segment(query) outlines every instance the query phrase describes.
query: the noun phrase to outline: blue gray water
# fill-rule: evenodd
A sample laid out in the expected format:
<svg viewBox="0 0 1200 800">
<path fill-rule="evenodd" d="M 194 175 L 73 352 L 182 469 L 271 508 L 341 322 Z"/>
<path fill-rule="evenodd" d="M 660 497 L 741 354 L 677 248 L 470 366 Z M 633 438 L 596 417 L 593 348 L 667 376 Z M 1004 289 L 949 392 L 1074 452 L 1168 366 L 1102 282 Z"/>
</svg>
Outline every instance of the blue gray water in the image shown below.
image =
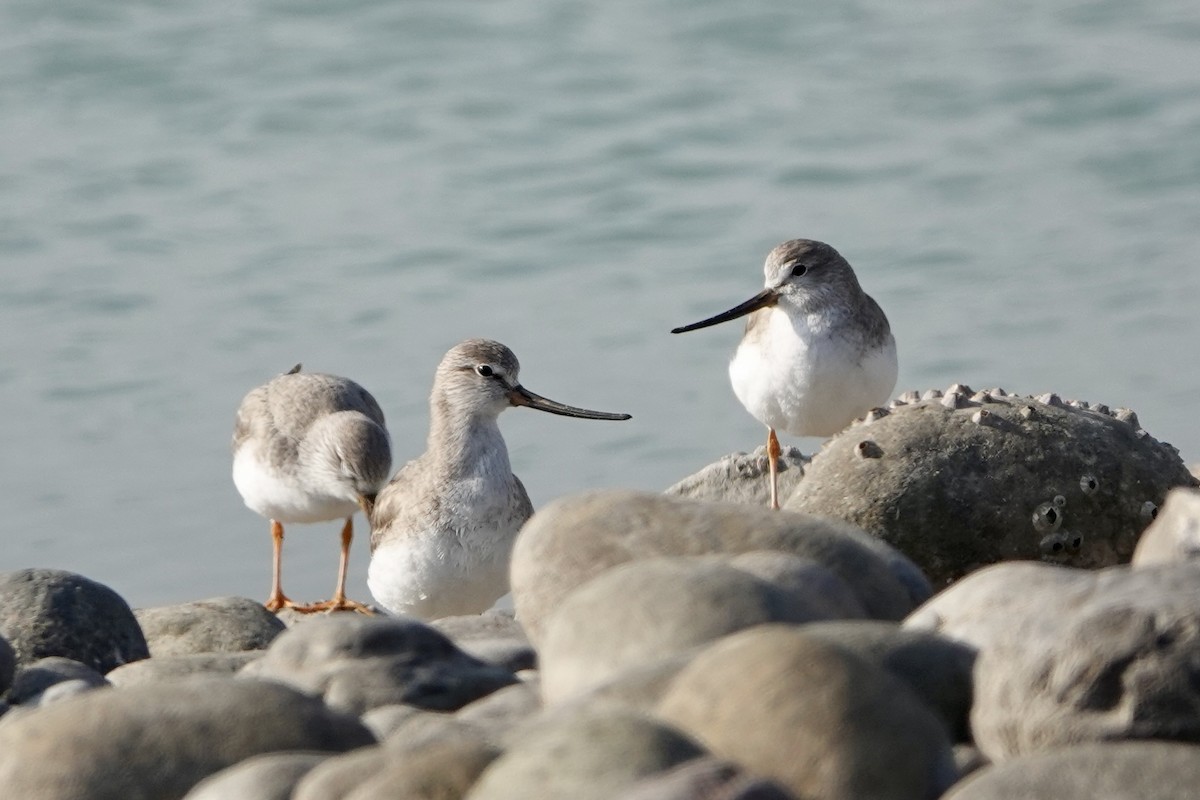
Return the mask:
<svg viewBox="0 0 1200 800">
<path fill-rule="evenodd" d="M 901 349 L 900 391 L 962 382 L 1134 407 L 1148 430 L 1200 461 L 1200 314 L 1200 11 L 1193 0 L 993 3 L 620 0 L 604 3 L 252 0 L 236 4 L 12 0 L 0 5 L 0 476 L 4 517 L 0 570 L 37 565 L 80 570 L 143 606 L 227 594 L 266 596 L 270 545 L 266 522 L 244 508 L 229 479 L 233 410 L 246 390 L 293 365 L 355 377 L 377 396 L 387 415 L 399 463 L 423 449 L 431 373 L 446 348 L 471 335 L 503 340 L 521 357 L 526 387 L 567 403 L 634 414 L 631 423 L 586 422 L 513 409 L 502 420 L 515 466 L 537 504 L 591 486 L 662 488 L 726 452 L 758 446 L 764 431 L 735 402 L 724 369 L 741 327 L 733 324 L 674 338 L 666 331 L 743 300 L 760 288 L 762 258 L 777 241 L 802 236 L 834 243 L 889 314 Z M 285 585 L 303 600 L 328 596 L 335 574 L 338 525 L 292 527 L 285 553 Z M 356 545 L 351 594 L 365 596 L 365 536 Z"/>
</svg>

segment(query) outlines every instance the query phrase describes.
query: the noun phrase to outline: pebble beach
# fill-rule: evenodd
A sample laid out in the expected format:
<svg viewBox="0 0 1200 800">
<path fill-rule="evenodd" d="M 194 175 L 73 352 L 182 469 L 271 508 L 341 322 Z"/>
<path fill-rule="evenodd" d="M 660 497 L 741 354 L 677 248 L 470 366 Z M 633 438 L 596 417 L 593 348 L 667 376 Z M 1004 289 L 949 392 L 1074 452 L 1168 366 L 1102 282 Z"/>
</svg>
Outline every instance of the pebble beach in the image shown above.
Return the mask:
<svg viewBox="0 0 1200 800">
<path fill-rule="evenodd" d="M 8 521 L 0 554 L 0 800 L 1192 800 L 1200 796 L 1200 377 L 1194 366 L 1200 291 L 1200 30 L 1195 3 L 753 3 L 295 2 L 112 4 L 19 0 L 1 5 L 0 338 L 0 488 Z"/>
<path fill-rule="evenodd" d="M 132 610 L 116 589 L 63 570 L 32 568 L 0 574 L 0 782 L 6 796 L 58 800 L 304 800 L 410 798 L 867 798 L 979 800 L 985 798 L 1193 797 L 1200 773 L 1200 484 L 1175 451 L 1139 427 L 1135 414 L 1047 396 L 1027 397 L 957 385 L 904 397 L 858 421 L 811 456 L 785 451 L 782 512 L 765 507 L 765 453 L 731 454 L 663 492 L 599 490 L 560 497 L 535 513 L 518 536 L 511 564 L 512 610 L 421 621 L 385 615 L 268 613 L 257 599 L 224 597 Z M 984 462 L 994 481 L 982 485 L 970 465 Z"/>
</svg>

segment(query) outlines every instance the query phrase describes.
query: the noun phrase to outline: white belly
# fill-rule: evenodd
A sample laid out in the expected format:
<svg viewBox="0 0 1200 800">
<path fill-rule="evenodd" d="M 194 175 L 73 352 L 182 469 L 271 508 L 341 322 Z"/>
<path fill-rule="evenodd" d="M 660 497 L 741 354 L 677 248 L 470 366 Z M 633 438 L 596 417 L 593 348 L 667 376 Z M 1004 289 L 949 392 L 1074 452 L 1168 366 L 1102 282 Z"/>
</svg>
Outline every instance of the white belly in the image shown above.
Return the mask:
<svg viewBox="0 0 1200 800">
<path fill-rule="evenodd" d="M 320 485 L 304 480 L 302 475 L 274 470 L 259 458 L 252 443 L 240 448 L 235 455 L 233 465 L 233 480 L 246 505 L 260 515 L 286 523 L 302 523 L 326 521 L 352 516 L 358 508 L 357 502 L 348 486 L 332 480 L 325 481 Z"/>
<path fill-rule="evenodd" d="M 475 531 L 467 536 L 448 535 L 445 531 L 411 534 L 382 543 L 372 554 L 368 570 L 368 586 L 376 602 L 390 613 L 428 620 L 449 616 L 481 613 L 491 607 L 509 588 L 508 568 L 512 546 L 519 524 L 510 531 Z"/>
<path fill-rule="evenodd" d="M 804 320 L 794 324 L 782 310 L 773 307 L 768 314 L 766 330 L 756 330 L 740 344 L 730 364 L 729 371 L 735 395 L 754 417 L 769 427 L 798 436 L 832 436 L 871 408 L 886 404 L 895 385 L 897 370 L 895 344 L 890 335 L 884 347 L 864 355 L 858 345 L 830 332 L 828 328 L 815 328 Z"/>
</svg>

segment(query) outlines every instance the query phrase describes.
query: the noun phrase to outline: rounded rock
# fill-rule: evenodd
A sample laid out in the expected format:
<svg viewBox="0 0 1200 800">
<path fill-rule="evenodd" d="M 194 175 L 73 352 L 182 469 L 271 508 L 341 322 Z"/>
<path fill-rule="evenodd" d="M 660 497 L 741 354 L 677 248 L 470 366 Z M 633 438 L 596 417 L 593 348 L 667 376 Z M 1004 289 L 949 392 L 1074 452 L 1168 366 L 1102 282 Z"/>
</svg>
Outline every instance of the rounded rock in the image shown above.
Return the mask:
<svg viewBox="0 0 1200 800">
<path fill-rule="evenodd" d="M 588 708 L 608 709 L 619 708 L 640 713 L 645 709 L 655 707 L 665 693 L 669 690 L 671 683 L 702 647 L 668 658 L 625 670 L 612 679 L 592 689 L 572 697 L 557 708 L 568 708 L 576 710 Z"/>
<path fill-rule="evenodd" d="M 543 700 L 548 704 L 558 703 L 569 696 L 604 683 L 626 669 L 667 658 L 736 631 L 766 622 L 806 623 L 814 620 L 863 617 L 865 613 L 849 588 L 838 577 L 815 562 L 780 552 L 760 552 L 734 556 L 685 556 L 647 559 L 623 564 L 606 571 L 571 593 L 551 616 L 540 649 Z M 765 574 L 778 576 L 778 582 L 762 578 L 739 567 L 739 558 Z"/>
<path fill-rule="evenodd" d="M 373 737 L 356 719 L 333 712 L 318 700 L 273 682 L 206 678 L 94 692 L 29 713 L 0 726 L 0 782 L 8 796 L 56 800 L 172 800 L 184 796 L 199 780 L 252 756 L 279 750 L 343 751 L 373 743 Z"/>
<path fill-rule="evenodd" d="M 972 672 L 976 655 L 974 649 L 962 643 L 924 631 L 905 629 L 893 623 L 869 621 L 817 622 L 803 627 L 803 634 L 833 643 L 882 668 L 905 683 L 913 693 L 941 718 L 954 742 L 970 741 L 969 718 L 972 702 Z"/>
<path fill-rule="evenodd" d="M 1089 743 L 1024 757 L 980 769 L 951 789 L 942 800 L 1117 800 L 1152 798 L 1156 800 L 1194 800 L 1200 781 L 1200 747 L 1161 741 Z"/>
<path fill-rule="evenodd" d="M 381 705 L 403 703 L 430 710 L 451 711 L 518 680 L 512 672 L 467 655 L 434 628 L 412 619 L 343 615 L 306 621 L 287 630 L 275 640 L 262 657 L 246 666 L 240 674 L 280 681 L 323 697 L 332 708 L 358 714 Z"/>
<path fill-rule="evenodd" d="M 144 636 L 132 611 L 124 599 L 108 587 L 74 573 L 58 570 L 34 568 L 0 574 L 0 634 L 8 640 L 16 654 L 18 666 L 49 656 L 60 656 L 81 662 L 104 674 L 118 666 L 148 657 L 149 653 Z"/>
<path fill-rule="evenodd" d="M 499 756 L 499 751 L 484 742 L 466 738 L 430 742 L 418 747 L 400 751 L 391 751 L 381 768 L 357 785 L 349 794 L 345 795 L 345 800 L 393 800 L 398 797 L 407 800 L 446 800 L 464 797 L 482 773 Z"/>
<path fill-rule="evenodd" d="M 330 756 L 326 754 L 286 752 L 255 756 L 207 777 L 190 790 L 183 800 L 291 800 L 293 790 L 303 777 Z"/>
<path fill-rule="evenodd" d="M 536 667 L 537 657 L 522 627 L 510 613 L 489 611 L 482 614 L 441 618 L 428 624 L 445 635 L 465 652 L 481 660 L 515 672 Z"/>
<path fill-rule="evenodd" d="M 1058 624 L 1064 609 L 1074 605 L 1090 590 L 1091 578 L 1088 571 L 1031 562 L 1014 562 L 993 565 L 977 571 L 940 592 L 908 616 L 902 623 L 902 627 L 938 633 L 978 649 L 996 637 L 1010 635 L 1022 625 L 1035 625 L 1040 629 Z M 1014 622 L 1013 617 L 1019 611 L 1022 620 Z"/>
<path fill-rule="evenodd" d="M 420 748 L 433 743 L 463 740 L 474 742 L 484 742 L 486 737 L 480 727 L 463 720 L 455 714 L 417 709 L 417 712 L 404 719 L 381 741 L 389 750 L 400 752 Z"/>
<path fill-rule="evenodd" d="M 835 645 L 803 633 L 803 628 L 765 625 L 728 636 L 702 651 L 679 673 L 658 705 L 657 714 L 705 744 L 715 755 L 740 763 L 756 774 L 771 778 L 800 797 L 819 797 L 831 800 L 907 800 L 938 797 L 956 778 L 952 753 L 940 721 L 898 680 L 872 664 Z"/>
<path fill-rule="evenodd" d="M 362 783 L 380 772 L 388 763 L 389 753 L 381 746 L 361 748 L 341 755 L 328 758 L 303 775 L 292 791 L 290 800 L 344 800 Z"/>
<path fill-rule="evenodd" d="M 63 701 L 94 690 L 100 687 L 94 685 L 86 679 L 74 678 L 53 684 L 37 695 L 26 702 L 25 707 L 42 707 Z"/>
<path fill-rule="evenodd" d="M 692 760 L 670 770 L 643 779 L 615 796 L 614 800 L 794 800 L 794 796 L 776 783 L 749 774 L 734 763 L 708 756 Z"/>
<path fill-rule="evenodd" d="M 914 566 L 897 551 L 848 524 L 809 515 L 773 511 L 768 508 L 728 503 L 709 503 L 640 492 L 608 490 L 589 492 L 556 500 L 539 511 L 525 524 L 515 543 L 511 568 L 511 582 L 517 617 L 537 647 L 550 617 L 570 592 L 607 569 L 626 562 L 660 556 L 734 554 L 768 549 L 813 559 L 846 582 L 871 618 L 899 619 L 930 595 L 929 586 Z"/>
<path fill-rule="evenodd" d="M 416 716 L 434 712 L 426 712 L 416 707 L 402 704 L 391 704 L 377 706 L 363 713 L 360 718 L 380 742 L 385 740 L 409 720 Z"/>
<path fill-rule="evenodd" d="M 37 704 L 39 696 L 55 685 L 73 681 L 81 682 L 83 688 L 96 688 L 109 686 L 109 682 L 106 677 L 90 667 L 77 661 L 61 657 L 47 657 L 24 666 L 18 672 L 7 697 L 8 702 L 15 704 Z"/>
<path fill-rule="evenodd" d="M 467 796 L 471 800 L 524 800 L 531 797 L 582 800 L 607 800 L 644 777 L 655 774 L 704 755 L 703 749 L 687 736 L 644 715 L 617 709 L 592 710 L 555 714 L 531 721 L 513 736 L 505 753 L 488 767 Z"/>
<path fill-rule="evenodd" d="M 1197 485 L 1176 452 L 1126 421 L 1078 404 L 1071 405 L 1050 392 L 1038 398 L 989 394 L 976 404 L 949 390 L 945 396 L 902 406 L 865 428 L 856 423 L 829 440 L 806 468 L 806 475 L 784 508 L 848 521 L 892 545 L 912 559 L 936 586 L 943 586 L 983 566 L 1005 560 L 1047 560 L 1091 569 L 1128 562 L 1140 533 L 1152 519 L 1151 513 L 1172 487 Z M 856 448 L 867 430 L 879 456 L 863 459 Z M 1054 498 L 1062 496 L 1066 507 L 1054 507 Z"/>
<path fill-rule="evenodd" d="M 112 685 L 119 687 L 131 686 L 136 684 L 178 679 L 184 677 L 206 675 L 223 675 L 232 676 L 261 655 L 258 651 L 224 652 L 172 656 L 158 656 L 124 665 L 113 670 L 105 676 Z"/>
<path fill-rule="evenodd" d="M 523 682 L 499 690 L 462 708 L 455 713 L 455 718 L 474 727 L 483 733 L 489 741 L 500 741 L 510 729 L 530 719 L 542 709 L 542 703 L 539 691 L 527 683 Z"/>
<path fill-rule="evenodd" d="M 996 565 L 957 582 L 912 615 L 906 626 L 932 629 L 977 648 L 971 726 L 977 746 L 994 762 L 1086 741 L 1155 738 L 1200 741 L 1200 562 L 1191 561 L 1141 568 L 1115 567 L 1093 572 L 1026 563 Z"/>
<path fill-rule="evenodd" d="M 302 778 L 289 800 L 384 800 L 388 798 L 443 800 L 461 797 L 482 771 L 499 752 L 468 726 L 457 723 L 450 715 L 421 712 L 414 719 L 412 729 L 394 735 L 377 747 L 365 748 L 328 759 Z M 434 721 L 441 716 L 443 725 Z"/>
<path fill-rule="evenodd" d="M 146 638 L 151 655 L 155 657 L 203 653 L 248 651 L 265 649 L 275 637 L 286 629 L 285 625 L 259 602 L 241 597 L 222 597 L 201 601 L 136 610 L 135 614 Z"/>
</svg>

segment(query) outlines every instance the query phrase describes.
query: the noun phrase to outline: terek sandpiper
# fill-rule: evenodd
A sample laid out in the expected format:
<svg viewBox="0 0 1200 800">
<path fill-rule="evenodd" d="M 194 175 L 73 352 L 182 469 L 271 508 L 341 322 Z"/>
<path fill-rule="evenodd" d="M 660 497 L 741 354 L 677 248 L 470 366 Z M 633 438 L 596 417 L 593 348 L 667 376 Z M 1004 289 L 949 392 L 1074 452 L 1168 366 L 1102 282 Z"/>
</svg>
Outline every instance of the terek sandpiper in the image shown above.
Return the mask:
<svg viewBox="0 0 1200 800">
<path fill-rule="evenodd" d="M 369 613 L 367 607 L 344 596 L 348 558 L 353 533 L 352 518 L 359 507 L 369 516 L 376 494 L 386 481 L 391 467 L 390 443 L 382 411 L 372 396 L 355 382 L 336 376 L 301 372 L 300 365 L 249 392 L 238 409 L 233 439 L 233 481 L 248 507 L 269 519 L 274 544 L 272 589 L 265 606 L 273 612 L 288 607 L 304 612 L 351 609 Z M 345 518 L 341 536 L 341 555 L 335 592 L 331 600 L 303 606 L 294 602 L 283 593 L 280 579 L 283 523 L 310 523 Z"/>
<path fill-rule="evenodd" d="M 886 316 L 875 300 L 863 291 L 849 263 L 833 247 L 818 241 L 800 239 L 785 241 L 770 252 L 764 265 L 765 288 L 747 301 L 711 318 L 672 330 L 681 333 L 750 315 L 742 338 L 728 369 L 735 394 L 748 411 L 767 427 L 772 507 L 778 509 L 777 479 L 780 450 L 776 429 L 798 436 L 832 436 L 872 408 L 886 403 L 897 379 L 896 345 Z"/>
<path fill-rule="evenodd" d="M 484 612 L 508 591 L 509 558 L 517 532 L 534 511 L 521 481 L 512 472 L 507 449 L 498 426 L 498 415 L 511 406 L 524 406 L 560 415 L 603 420 L 627 420 L 631 415 L 597 412 L 564 405 L 530 392 L 518 382 L 519 363 L 512 351 L 498 342 L 473 338 L 451 348 L 437 368 L 430 400 L 431 422 L 425 453 L 402 468 L 379 494 L 373 513 L 368 587 L 377 603 L 392 613 L 427 619 Z"/>
</svg>

